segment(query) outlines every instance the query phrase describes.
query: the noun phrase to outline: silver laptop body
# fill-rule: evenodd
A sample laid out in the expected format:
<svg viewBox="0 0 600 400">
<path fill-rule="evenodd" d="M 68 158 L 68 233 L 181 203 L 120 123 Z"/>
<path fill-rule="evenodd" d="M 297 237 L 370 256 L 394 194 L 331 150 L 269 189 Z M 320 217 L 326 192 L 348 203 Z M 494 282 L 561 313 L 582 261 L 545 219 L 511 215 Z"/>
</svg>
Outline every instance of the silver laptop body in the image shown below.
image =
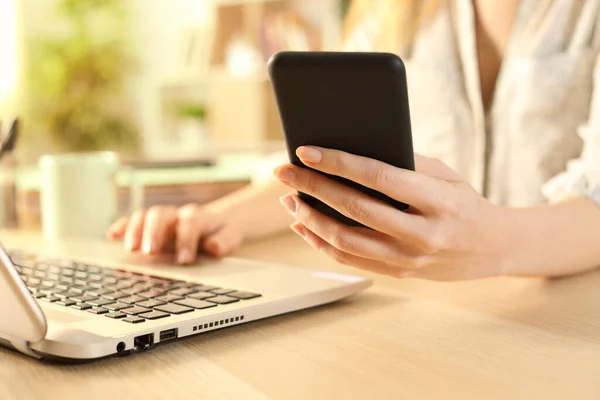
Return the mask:
<svg viewBox="0 0 600 400">
<path fill-rule="evenodd" d="M 69 251 L 56 254 L 36 255 L 19 251 L 7 251 L 0 245 L 0 343 L 35 358 L 63 362 L 83 362 L 115 355 L 126 355 L 148 350 L 159 344 L 185 337 L 333 302 L 350 296 L 368 287 L 372 282 L 362 277 L 231 258 L 205 261 L 194 267 L 180 267 L 169 265 L 123 263 L 123 254 L 108 245 L 102 257 L 75 256 Z"/>
</svg>

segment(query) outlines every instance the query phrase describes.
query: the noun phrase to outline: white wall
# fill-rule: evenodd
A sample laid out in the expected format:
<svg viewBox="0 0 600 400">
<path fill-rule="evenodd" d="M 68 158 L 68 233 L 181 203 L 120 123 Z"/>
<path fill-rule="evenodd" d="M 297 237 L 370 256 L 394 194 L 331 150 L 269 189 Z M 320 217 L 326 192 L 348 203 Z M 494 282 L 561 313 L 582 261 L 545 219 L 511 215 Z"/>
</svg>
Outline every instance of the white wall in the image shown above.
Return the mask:
<svg viewBox="0 0 600 400">
<path fill-rule="evenodd" d="M 159 90 L 162 84 L 176 77 L 180 50 L 181 32 L 188 27 L 206 24 L 210 22 L 210 0 L 127 0 L 130 5 L 132 20 L 132 28 L 133 48 L 139 63 L 140 73 L 132 79 L 130 89 L 136 102 L 140 128 L 144 138 L 144 148 L 146 153 L 153 154 L 161 152 L 161 127 Z"/>
</svg>

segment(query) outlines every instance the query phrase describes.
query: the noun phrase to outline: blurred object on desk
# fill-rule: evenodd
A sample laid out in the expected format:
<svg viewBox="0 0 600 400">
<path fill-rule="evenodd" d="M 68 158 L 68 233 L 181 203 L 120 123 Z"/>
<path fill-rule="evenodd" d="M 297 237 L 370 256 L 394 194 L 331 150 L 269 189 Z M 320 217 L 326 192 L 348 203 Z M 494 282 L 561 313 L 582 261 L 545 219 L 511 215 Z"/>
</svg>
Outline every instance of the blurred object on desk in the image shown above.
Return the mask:
<svg viewBox="0 0 600 400">
<path fill-rule="evenodd" d="M 41 223 L 44 236 L 48 239 L 95 238 L 103 238 L 109 226 L 120 215 L 119 196 L 119 187 L 128 186 L 128 203 L 125 209 L 127 215 L 143 205 L 143 186 L 137 184 L 135 172 L 131 167 L 123 166 L 117 153 L 105 151 L 88 153 L 67 153 L 42 156 L 39 161 L 39 208 L 41 212 Z"/>
<path fill-rule="evenodd" d="M 3 228 L 13 229 L 18 227 L 19 223 L 17 205 L 18 201 L 17 197 L 16 174 L 18 166 L 18 162 L 14 151 L 20 134 L 20 120 L 16 117 L 10 125 L 5 135 L 3 131 L 1 136 L 0 153 L 0 226 Z"/>
<path fill-rule="evenodd" d="M 247 185 L 264 161 L 264 155 L 256 152 L 248 153 L 239 153 L 221 154 L 217 158 L 215 164 L 210 166 L 192 165 L 176 167 L 157 167 L 134 169 L 133 173 L 135 182 L 143 190 L 144 198 L 140 206 L 149 207 L 156 205 L 167 204 L 179 206 L 194 202 L 200 204 L 204 204 L 237 190 Z M 40 195 L 41 177 L 38 167 L 21 168 L 18 173 L 17 186 L 19 193 L 19 216 L 22 228 L 28 230 L 39 230 L 41 225 Z M 117 174 L 116 180 L 119 190 L 118 213 L 123 214 L 128 212 L 131 202 L 127 186 L 131 183 L 131 171 L 123 171 Z"/>
</svg>

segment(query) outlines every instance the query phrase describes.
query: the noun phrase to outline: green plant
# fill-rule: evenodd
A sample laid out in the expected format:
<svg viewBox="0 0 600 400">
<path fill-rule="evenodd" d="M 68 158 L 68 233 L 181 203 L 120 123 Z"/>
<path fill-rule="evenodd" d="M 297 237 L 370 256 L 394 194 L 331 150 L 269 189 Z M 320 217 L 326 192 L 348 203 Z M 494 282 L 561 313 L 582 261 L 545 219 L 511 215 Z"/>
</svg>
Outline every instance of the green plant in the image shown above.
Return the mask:
<svg viewBox="0 0 600 400">
<path fill-rule="evenodd" d="M 73 151 L 86 151 L 102 149 L 133 149 L 137 143 L 137 134 L 126 113 L 128 106 L 124 104 L 123 87 L 124 80 L 128 77 L 133 65 L 124 38 L 127 19 L 123 0 L 56 0 L 57 21 L 65 29 L 49 38 L 45 33 L 29 42 L 29 86 L 26 92 L 31 115 L 29 120 L 36 123 L 35 130 L 44 132 L 50 136 L 51 142 L 62 150 Z"/>
<path fill-rule="evenodd" d="M 204 105 L 199 103 L 184 103 L 179 105 L 175 108 L 175 112 L 177 116 L 181 119 L 194 119 L 202 121 L 206 119 L 206 109 Z"/>
</svg>

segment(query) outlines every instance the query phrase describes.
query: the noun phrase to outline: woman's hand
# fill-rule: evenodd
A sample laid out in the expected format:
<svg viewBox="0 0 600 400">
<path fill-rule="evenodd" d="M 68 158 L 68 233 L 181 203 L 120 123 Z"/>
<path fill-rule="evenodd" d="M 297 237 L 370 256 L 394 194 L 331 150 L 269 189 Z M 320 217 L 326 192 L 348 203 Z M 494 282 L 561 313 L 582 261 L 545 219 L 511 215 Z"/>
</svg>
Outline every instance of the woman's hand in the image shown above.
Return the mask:
<svg viewBox="0 0 600 400">
<path fill-rule="evenodd" d="M 314 196 L 346 216 L 373 229 L 347 226 L 314 210 L 294 194 L 283 196 L 281 202 L 297 220 L 291 227 L 311 245 L 342 263 L 397 277 L 415 277 L 438 280 L 472 279 L 502 274 L 511 248 L 504 227 L 509 222 L 509 210 L 491 204 L 458 176 L 454 171 L 438 160 L 416 156 L 416 172 L 397 168 L 375 160 L 334 150 L 314 147 L 300 147 L 296 153 L 305 165 L 328 174 L 343 177 L 383 193 L 401 202 L 412 205 L 407 211 L 400 211 L 380 201 L 313 171 L 288 164 L 276 169 L 275 174 L 281 181 L 294 189 Z"/>
<path fill-rule="evenodd" d="M 181 264 L 191 264 L 195 262 L 200 249 L 212 256 L 221 257 L 229 254 L 239 247 L 243 238 L 241 230 L 225 219 L 222 214 L 208 211 L 195 204 L 191 204 L 179 208 L 172 206 L 157 206 L 136 211 L 131 217 L 124 217 L 115 222 L 108 231 L 108 237 L 113 240 L 123 240 L 126 248 L 132 252 L 141 252 L 148 255 L 154 255 L 175 252 L 177 262 Z"/>
</svg>

